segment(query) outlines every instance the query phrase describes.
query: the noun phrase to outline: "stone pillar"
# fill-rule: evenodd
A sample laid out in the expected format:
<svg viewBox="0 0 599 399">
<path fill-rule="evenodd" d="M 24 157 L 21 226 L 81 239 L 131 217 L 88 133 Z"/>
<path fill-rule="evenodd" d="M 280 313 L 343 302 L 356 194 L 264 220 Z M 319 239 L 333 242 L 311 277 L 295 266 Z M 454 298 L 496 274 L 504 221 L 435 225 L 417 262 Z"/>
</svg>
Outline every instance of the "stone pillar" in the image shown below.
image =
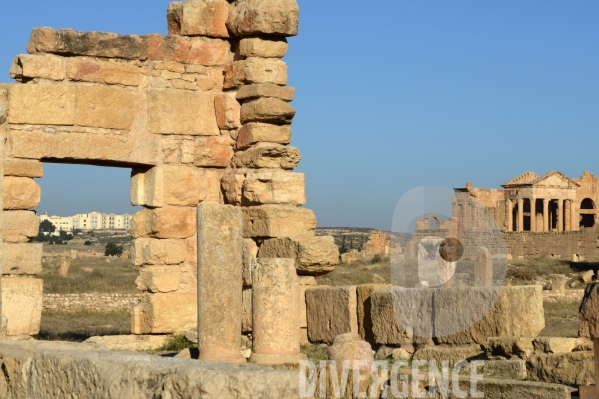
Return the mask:
<svg viewBox="0 0 599 399">
<path fill-rule="evenodd" d="M 570 231 L 571 227 L 571 216 L 570 212 L 571 208 L 571 200 L 565 200 L 564 207 L 564 231 Z"/>
<path fill-rule="evenodd" d="M 561 274 L 557 274 L 559 275 L 553 275 L 552 280 L 552 292 L 554 292 L 559 295 L 563 295 L 565 294 L 566 284 L 567 279 L 565 275 Z"/>
<path fill-rule="evenodd" d="M 530 230 L 534 232 L 538 231 L 537 230 L 536 215 L 536 199 L 531 197 L 530 202 Z"/>
<path fill-rule="evenodd" d="M 549 230 L 549 203 L 547 199 L 543 199 L 543 232 L 548 232 Z"/>
<path fill-rule="evenodd" d="M 204 202 L 197 206 L 198 274 L 198 343 L 200 360 L 236 363 L 245 363 L 245 359 L 241 354 L 240 349 L 242 322 L 242 251 L 243 242 L 242 233 L 243 228 L 241 208 L 212 202 Z"/>
<path fill-rule="evenodd" d="M 518 218 L 517 231 L 521 232 L 522 230 L 523 232 L 524 223 L 523 206 L 524 202 L 521 198 L 517 200 L 518 208 Z"/>
<path fill-rule="evenodd" d="M 4 315 L 2 305 L 2 281 L 4 258 L 3 249 L 4 243 L 3 245 L 4 219 L 4 172 L 5 156 L 4 141 L 0 145 L 0 175 L 3 179 L 0 179 L 0 339 L 2 340 L 6 338 L 6 323 L 4 323 Z M 4 110 L 2 108 L 2 104 L 0 100 L 0 123 L 2 122 Z"/>
<path fill-rule="evenodd" d="M 562 198 L 557 200 L 558 205 L 557 212 L 557 231 L 559 232 L 563 231 L 564 224 L 563 219 L 564 214 L 563 207 L 563 202 Z"/>
<path fill-rule="evenodd" d="M 493 269 L 492 258 L 490 252 L 487 248 L 480 247 L 477 259 L 474 268 L 474 286 L 481 287 L 489 287 L 493 285 Z"/>
<path fill-rule="evenodd" d="M 578 219 L 575 210 L 575 204 L 573 200 L 571 200 L 570 203 L 570 231 L 574 231 L 578 230 L 578 227 L 576 223 Z"/>
<path fill-rule="evenodd" d="M 254 352 L 251 357 L 254 362 L 265 364 L 298 363 L 300 352 L 299 301 L 300 294 L 299 279 L 295 271 L 295 259 L 271 258 L 257 258 L 253 272 L 253 336 Z"/>
<path fill-rule="evenodd" d="M 509 198 L 506 202 L 507 212 L 507 231 L 513 231 L 513 204 L 512 202 Z"/>
</svg>

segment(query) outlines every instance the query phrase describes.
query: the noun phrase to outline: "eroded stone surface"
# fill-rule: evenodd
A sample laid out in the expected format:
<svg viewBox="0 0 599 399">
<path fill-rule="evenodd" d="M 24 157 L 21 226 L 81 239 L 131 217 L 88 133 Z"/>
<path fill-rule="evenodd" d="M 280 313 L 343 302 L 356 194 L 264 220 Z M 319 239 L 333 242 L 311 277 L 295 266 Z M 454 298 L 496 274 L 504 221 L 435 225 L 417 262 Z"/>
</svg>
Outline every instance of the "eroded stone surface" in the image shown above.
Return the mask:
<svg viewBox="0 0 599 399">
<path fill-rule="evenodd" d="M 305 188 L 305 175 L 300 173 L 293 173 L 277 170 L 269 170 L 265 171 L 252 171 L 248 172 L 244 181 L 242 189 L 242 204 L 247 205 L 279 204 L 299 206 L 304 205 L 306 201 Z"/>
<path fill-rule="evenodd" d="M 279 168 L 289 170 L 296 168 L 301 159 L 301 152 L 295 147 L 265 144 L 266 145 L 258 145 L 241 152 L 237 152 L 233 158 L 232 165 L 238 168 L 253 168 L 251 169 L 268 168 L 276 169 Z"/>
<path fill-rule="evenodd" d="M 298 31 L 299 17 L 299 10 L 296 0 L 290 0 L 272 1 L 264 0 L 237 0 L 231 4 L 231 8 L 227 22 L 227 26 L 233 35 L 241 37 L 259 34 L 268 34 L 286 36 L 292 36 L 297 35 Z"/>
<path fill-rule="evenodd" d="M 169 4 L 167 15 L 169 34 L 173 35 L 192 36 L 206 36 L 226 38 L 230 36 L 226 26 L 229 10 L 229 3 L 225 0 L 193 0 L 182 2 L 174 2 Z"/>
<path fill-rule="evenodd" d="M 16 210 L 14 211 L 4 211 L 3 215 L 4 219 L 3 226 L 3 238 L 4 242 L 13 242 L 15 243 L 26 242 L 37 235 L 39 231 L 39 226 L 40 220 L 33 211 Z"/>
<path fill-rule="evenodd" d="M 256 143 L 262 142 L 266 142 L 282 144 L 289 144 L 291 141 L 291 125 L 277 125 L 253 122 L 246 124 L 239 130 L 237 138 L 237 150 L 243 150 Z"/>
<path fill-rule="evenodd" d="M 131 222 L 131 233 L 134 238 L 148 237 L 159 238 L 187 238 L 195 235 L 195 209 L 190 207 L 164 207 L 166 208 L 145 209 L 133 215 Z"/>
<path fill-rule="evenodd" d="M 316 220 L 312 211 L 307 209 L 274 205 L 261 205 L 263 206 L 243 208 L 244 228 L 243 233 L 245 238 L 260 237 L 298 237 L 313 236 L 316 226 Z"/>
<path fill-rule="evenodd" d="M 336 336 L 342 334 L 350 332 L 358 333 L 357 312 L 356 286 L 332 287 L 322 286 L 306 289 L 307 324 L 308 328 L 308 337 L 311 342 L 323 342 L 328 344 L 332 344 Z"/>
<path fill-rule="evenodd" d="M 339 251 L 332 236 L 318 236 L 314 237 L 295 237 L 275 238 L 265 241 L 260 248 L 258 258 L 291 258 L 295 260 L 295 265 L 297 273 L 301 275 L 321 275 L 333 271 L 339 260 Z"/>
<path fill-rule="evenodd" d="M 264 38 L 255 37 L 251 38 L 245 38 L 240 41 L 239 48 L 240 54 L 245 57 L 282 58 L 287 53 L 288 47 L 287 40 L 284 38 L 270 38 L 266 39 Z"/>
<path fill-rule="evenodd" d="M 7 331 L 7 335 L 11 336 L 28 335 L 36 335 L 39 331 L 41 319 L 42 305 L 42 297 L 43 281 L 39 279 L 27 277 L 13 277 L 3 276 L 2 281 L 2 314 L 8 318 Z"/>
<path fill-rule="evenodd" d="M 37 275 L 41 273 L 42 269 L 42 258 L 43 244 L 39 243 L 4 243 L 2 273 L 6 275 Z"/>
<path fill-rule="evenodd" d="M 41 188 L 37 182 L 30 178 L 22 177 L 4 176 L 4 209 L 9 210 L 22 210 L 36 208 L 40 201 L 41 197 Z"/>
<path fill-rule="evenodd" d="M 134 241 L 134 249 L 132 255 L 134 265 L 140 266 L 143 265 L 169 265 L 182 263 L 186 257 L 186 247 L 183 240 L 167 239 L 139 238 Z"/>
</svg>

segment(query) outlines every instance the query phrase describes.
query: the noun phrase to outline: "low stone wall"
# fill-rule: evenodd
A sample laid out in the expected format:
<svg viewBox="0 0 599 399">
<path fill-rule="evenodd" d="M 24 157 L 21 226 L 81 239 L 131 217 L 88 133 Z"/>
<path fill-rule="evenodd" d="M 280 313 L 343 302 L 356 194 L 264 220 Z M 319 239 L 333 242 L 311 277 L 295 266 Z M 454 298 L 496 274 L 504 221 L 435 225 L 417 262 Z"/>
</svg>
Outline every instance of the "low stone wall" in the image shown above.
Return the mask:
<svg viewBox="0 0 599 399">
<path fill-rule="evenodd" d="M 139 304 L 139 294 L 120 294 L 114 293 L 110 294 L 104 293 L 82 293 L 78 294 L 43 294 L 43 310 L 68 311 L 74 311 L 87 310 L 104 312 L 118 310 L 129 310 Z"/>
</svg>

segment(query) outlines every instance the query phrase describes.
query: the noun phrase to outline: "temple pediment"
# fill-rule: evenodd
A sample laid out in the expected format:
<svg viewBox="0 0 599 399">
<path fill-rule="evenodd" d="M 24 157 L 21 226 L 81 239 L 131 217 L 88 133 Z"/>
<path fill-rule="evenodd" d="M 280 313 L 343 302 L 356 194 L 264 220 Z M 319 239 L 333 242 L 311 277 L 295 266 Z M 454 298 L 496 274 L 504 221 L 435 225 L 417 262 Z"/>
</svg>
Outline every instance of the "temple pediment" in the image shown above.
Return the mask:
<svg viewBox="0 0 599 399">
<path fill-rule="evenodd" d="M 530 183 L 534 187 L 547 187 L 568 189 L 573 188 L 581 186 L 580 185 L 560 172 L 558 171 L 552 171 L 536 179 Z"/>
<path fill-rule="evenodd" d="M 525 172 L 502 184 L 500 185 L 503 187 L 513 186 L 518 185 L 524 185 L 529 184 L 539 178 L 539 175 L 532 171 L 527 171 L 529 172 Z"/>
</svg>

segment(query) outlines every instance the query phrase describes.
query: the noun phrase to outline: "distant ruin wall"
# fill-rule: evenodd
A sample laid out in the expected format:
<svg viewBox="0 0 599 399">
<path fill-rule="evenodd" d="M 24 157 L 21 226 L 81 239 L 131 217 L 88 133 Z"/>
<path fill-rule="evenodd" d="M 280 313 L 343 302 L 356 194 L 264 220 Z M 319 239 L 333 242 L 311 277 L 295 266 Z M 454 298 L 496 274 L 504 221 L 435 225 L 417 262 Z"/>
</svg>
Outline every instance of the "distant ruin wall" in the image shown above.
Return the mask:
<svg viewBox="0 0 599 399">
<path fill-rule="evenodd" d="M 139 294 L 91 293 L 81 293 L 77 294 L 43 294 L 43 309 L 53 311 L 76 311 L 87 310 L 91 311 L 104 312 L 120 310 L 130 310 L 139 304 Z"/>
<path fill-rule="evenodd" d="M 597 241 L 599 238 L 599 231 L 592 229 L 585 229 L 580 231 L 558 232 L 505 232 L 504 234 L 508 253 L 514 258 L 524 258 L 545 255 L 558 259 L 574 261 L 595 261 L 599 260 L 599 250 L 597 247 Z"/>
</svg>

